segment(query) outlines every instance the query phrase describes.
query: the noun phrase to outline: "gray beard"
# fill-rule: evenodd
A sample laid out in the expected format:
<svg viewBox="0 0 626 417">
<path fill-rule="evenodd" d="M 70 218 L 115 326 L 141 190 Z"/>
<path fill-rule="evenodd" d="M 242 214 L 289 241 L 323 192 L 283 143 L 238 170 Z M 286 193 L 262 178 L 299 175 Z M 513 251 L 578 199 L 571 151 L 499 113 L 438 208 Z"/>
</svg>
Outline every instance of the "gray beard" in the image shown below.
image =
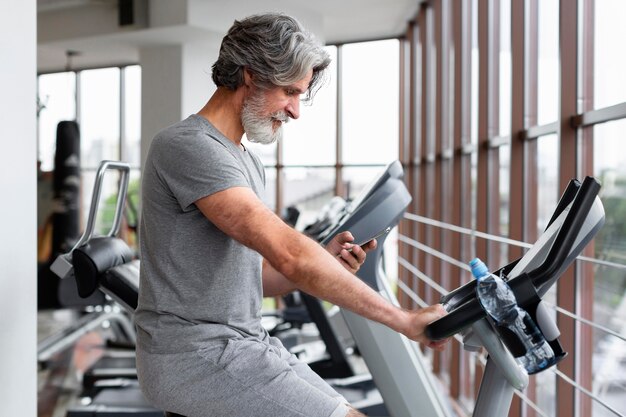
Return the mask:
<svg viewBox="0 0 626 417">
<path fill-rule="evenodd" d="M 265 98 L 260 94 L 256 94 L 247 99 L 242 108 L 241 121 L 248 140 L 251 142 L 262 144 L 271 144 L 278 140 L 282 139 L 283 131 L 281 126 L 274 130 L 273 125 L 274 119 L 278 119 L 284 123 L 287 123 L 289 119 L 283 112 L 278 112 L 270 116 L 262 116 L 262 112 L 265 106 Z"/>
</svg>

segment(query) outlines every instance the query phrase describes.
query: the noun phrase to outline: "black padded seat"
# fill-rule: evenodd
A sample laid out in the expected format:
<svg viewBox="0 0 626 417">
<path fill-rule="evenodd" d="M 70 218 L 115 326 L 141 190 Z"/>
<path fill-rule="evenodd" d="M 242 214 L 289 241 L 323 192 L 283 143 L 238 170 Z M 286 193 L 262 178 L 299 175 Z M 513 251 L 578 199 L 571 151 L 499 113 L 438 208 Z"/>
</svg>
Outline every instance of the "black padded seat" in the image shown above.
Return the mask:
<svg viewBox="0 0 626 417">
<path fill-rule="evenodd" d="M 102 290 L 130 311 L 133 312 L 137 307 L 138 301 L 140 261 L 137 259 L 108 269 L 100 278 L 100 285 Z"/>
<path fill-rule="evenodd" d="M 124 264 L 131 261 L 134 256 L 133 252 L 123 240 L 115 237 L 96 237 L 91 239 L 86 243 L 73 251 L 72 256 L 72 263 L 74 267 L 74 274 L 76 278 L 76 283 L 79 295 L 85 298 L 93 294 L 99 287 L 101 283 L 101 277 L 110 269 L 116 266 Z"/>
<path fill-rule="evenodd" d="M 179 414 L 168 412 L 166 412 L 165 415 L 165 417 L 186 417 L 184 416 Z"/>
</svg>

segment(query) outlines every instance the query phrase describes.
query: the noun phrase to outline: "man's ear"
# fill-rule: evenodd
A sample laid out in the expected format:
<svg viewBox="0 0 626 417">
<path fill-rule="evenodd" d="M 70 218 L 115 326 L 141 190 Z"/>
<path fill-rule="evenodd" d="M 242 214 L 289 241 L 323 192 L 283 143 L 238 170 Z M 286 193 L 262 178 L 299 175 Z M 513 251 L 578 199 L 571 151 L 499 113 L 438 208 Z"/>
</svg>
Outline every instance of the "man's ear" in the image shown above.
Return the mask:
<svg viewBox="0 0 626 417">
<path fill-rule="evenodd" d="M 253 86 L 253 82 L 252 80 L 254 76 L 254 74 L 250 71 L 248 67 L 244 67 L 243 69 L 244 85 L 247 87 L 251 87 Z"/>
</svg>

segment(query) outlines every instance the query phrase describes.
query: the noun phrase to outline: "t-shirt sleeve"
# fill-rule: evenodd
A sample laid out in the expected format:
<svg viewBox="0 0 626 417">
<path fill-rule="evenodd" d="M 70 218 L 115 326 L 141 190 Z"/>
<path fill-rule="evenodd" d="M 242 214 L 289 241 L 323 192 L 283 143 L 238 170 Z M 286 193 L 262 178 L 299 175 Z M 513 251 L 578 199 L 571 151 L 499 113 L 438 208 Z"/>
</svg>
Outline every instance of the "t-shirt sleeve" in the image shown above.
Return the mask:
<svg viewBox="0 0 626 417">
<path fill-rule="evenodd" d="M 242 186 L 250 187 L 248 180 L 234 156 L 222 143 L 200 131 L 192 130 L 184 132 L 179 132 L 175 137 L 161 138 L 153 156 L 153 161 L 158 174 L 174 196 L 183 211 L 188 211 L 193 203 L 199 199 L 229 188 Z"/>
</svg>

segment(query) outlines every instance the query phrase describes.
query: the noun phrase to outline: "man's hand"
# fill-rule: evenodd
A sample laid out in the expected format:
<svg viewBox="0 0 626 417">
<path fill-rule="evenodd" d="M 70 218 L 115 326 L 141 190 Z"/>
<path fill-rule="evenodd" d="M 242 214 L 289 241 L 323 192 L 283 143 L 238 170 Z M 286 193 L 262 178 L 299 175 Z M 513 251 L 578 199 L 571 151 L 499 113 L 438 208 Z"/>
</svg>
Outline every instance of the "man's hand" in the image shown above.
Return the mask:
<svg viewBox="0 0 626 417">
<path fill-rule="evenodd" d="M 366 259 L 366 253 L 376 248 L 377 244 L 376 240 L 374 239 L 361 246 L 353 244 L 354 238 L 348 230 L 337 235 L 331 240 L 326 247 L 327 251 L 338 259 L 343 266 L 349 271 L 354 274 L 358 271 L 360 267 Z"/>
<path fill-rule="evenodd" d="M 438 341 L 433 341 L 427 338 L 424 332 L 427 325 L 432 322 L 447 314 L 447 313 L 441 304 L 436 304 L 431 306 L 417 310 L 405 311 L 406 315 L 406 319 L 405 322 L 400 324 L 398 330 L 406 336 L 411 339 L 439 351 L 443 350 L 449 339 L 446 339 Z"/>
</svg>

